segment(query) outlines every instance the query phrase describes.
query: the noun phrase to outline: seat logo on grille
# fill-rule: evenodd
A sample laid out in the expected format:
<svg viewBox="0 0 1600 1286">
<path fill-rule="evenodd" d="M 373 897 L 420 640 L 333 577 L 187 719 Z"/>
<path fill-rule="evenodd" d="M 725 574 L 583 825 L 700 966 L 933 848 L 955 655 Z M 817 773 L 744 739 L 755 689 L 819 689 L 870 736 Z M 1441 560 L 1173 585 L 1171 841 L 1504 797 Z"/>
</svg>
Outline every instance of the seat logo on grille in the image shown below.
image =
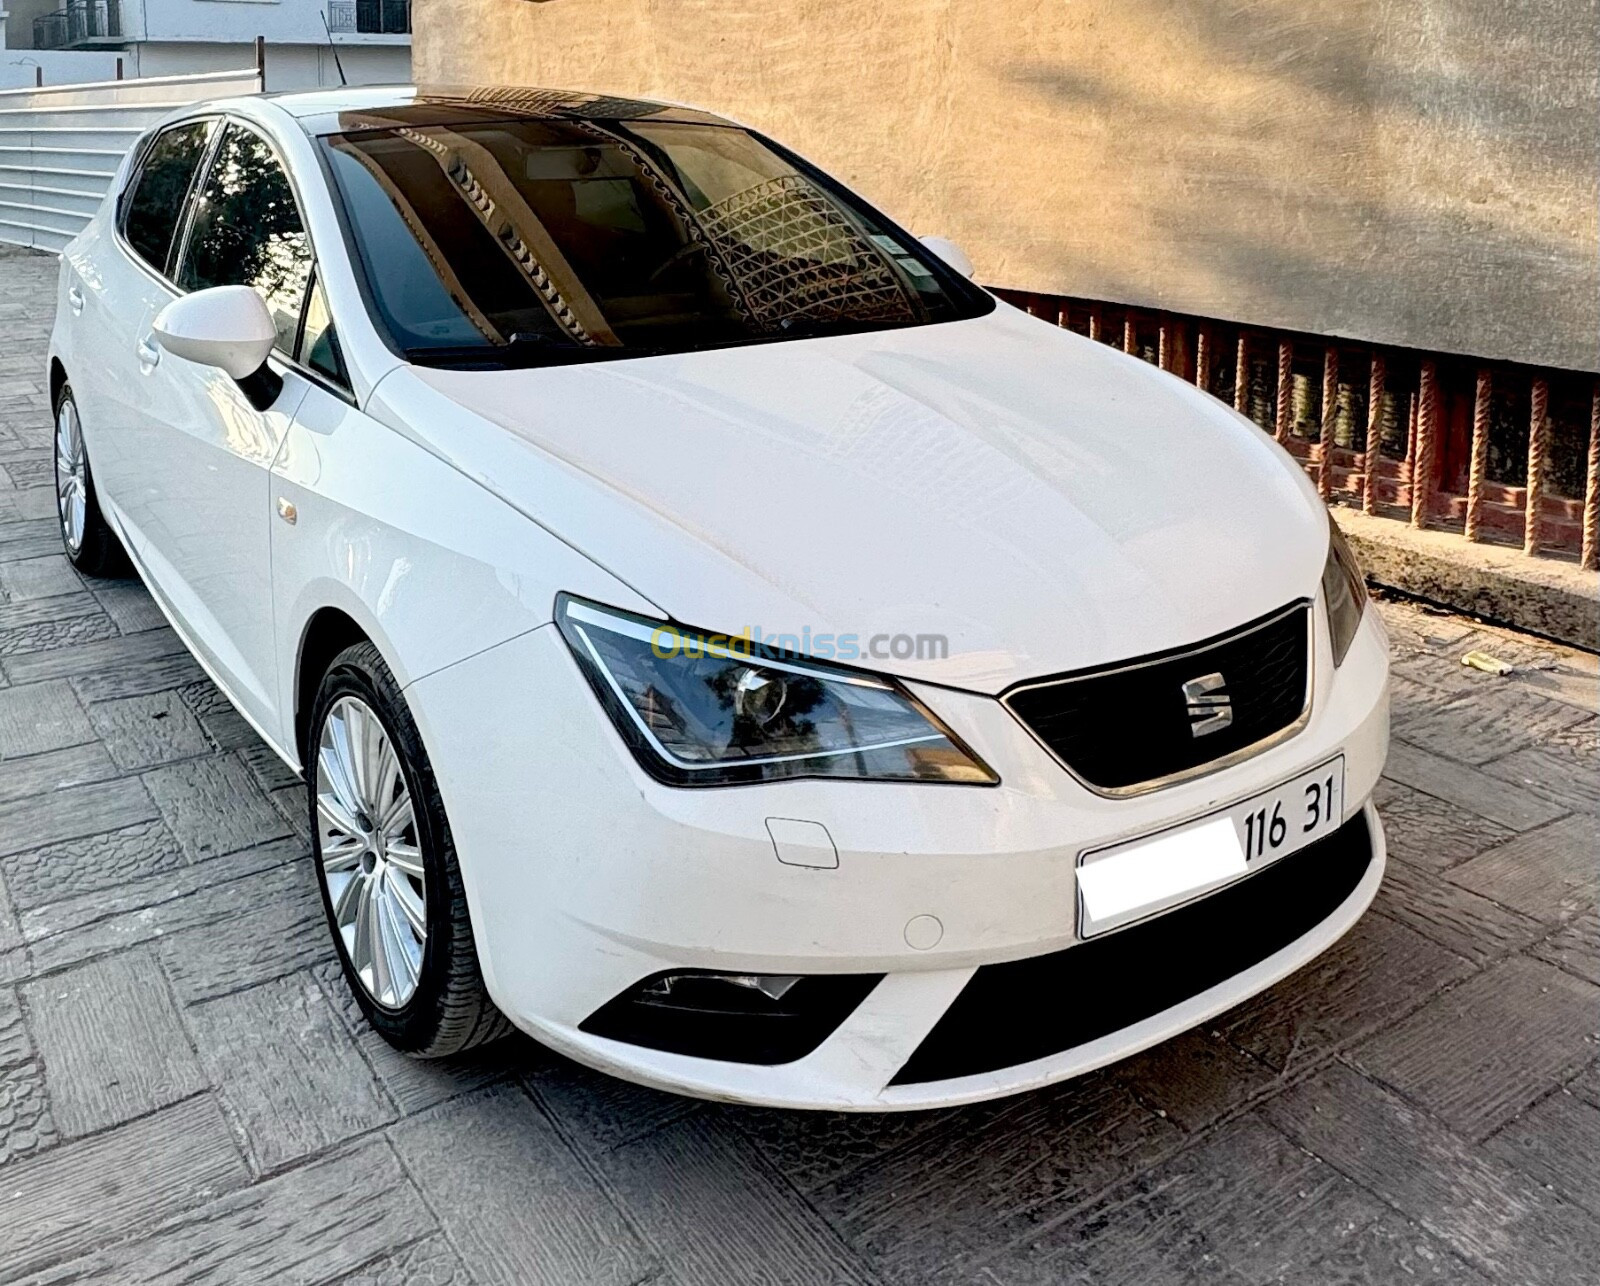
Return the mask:
<svg viewBox="0 0 1600 1286">
<path fill-rule="evenodd" d="M 1221 673 L 1213 672 L 1185 682 L 1181 687 L 1186 701 L 1192 737 L 1197 738 L 1228 728 L 1233 723 L 1233 711 L 1231 699 L 1225 689 L 1227 682 Z"/>
</svg>

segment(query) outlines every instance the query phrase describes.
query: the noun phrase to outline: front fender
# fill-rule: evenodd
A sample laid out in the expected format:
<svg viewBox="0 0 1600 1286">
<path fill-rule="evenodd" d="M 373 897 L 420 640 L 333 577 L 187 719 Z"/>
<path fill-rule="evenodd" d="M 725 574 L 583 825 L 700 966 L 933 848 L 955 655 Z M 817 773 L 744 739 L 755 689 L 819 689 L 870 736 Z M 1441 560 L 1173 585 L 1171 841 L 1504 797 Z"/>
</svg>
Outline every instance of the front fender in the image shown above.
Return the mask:
<svg viewBox="0 0 1600 1286">
<path fill-rule="evenodd" d="M 294 748 L 295 697 L 307 629 L 319 610 L 332 607 L 348 615 L 379 649 L 401 687 L 550 621 L 557 592 L 564 590 L 651 614 L 654 606 L 528 518 L 438 458 L 348 404 L 316 389 L 291 426 L 271 472 L 274 626 L 280 667 L 278 745 Z"/>
</svg>

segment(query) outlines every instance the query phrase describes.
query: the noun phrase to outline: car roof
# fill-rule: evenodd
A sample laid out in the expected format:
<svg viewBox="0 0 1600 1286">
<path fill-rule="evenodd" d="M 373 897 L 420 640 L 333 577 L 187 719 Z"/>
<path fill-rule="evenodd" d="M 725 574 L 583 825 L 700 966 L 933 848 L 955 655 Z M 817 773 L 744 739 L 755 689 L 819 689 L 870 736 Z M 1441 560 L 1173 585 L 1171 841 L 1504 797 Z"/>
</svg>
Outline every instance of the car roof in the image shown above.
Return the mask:
<svg viewBox="0 0 1600 1286">
<path fill-rule="evenodd" d="M 295 120 L 307 133 L 316 136 L 374 128 L 421 127 L 525 119 L 615 121 L 645 118 L 731 125 L 729 119 L 686 105 L 585 92 L 522 87 L 455 85 L 382 85 L 267 94 L 260 97 Z"/>
</svg>

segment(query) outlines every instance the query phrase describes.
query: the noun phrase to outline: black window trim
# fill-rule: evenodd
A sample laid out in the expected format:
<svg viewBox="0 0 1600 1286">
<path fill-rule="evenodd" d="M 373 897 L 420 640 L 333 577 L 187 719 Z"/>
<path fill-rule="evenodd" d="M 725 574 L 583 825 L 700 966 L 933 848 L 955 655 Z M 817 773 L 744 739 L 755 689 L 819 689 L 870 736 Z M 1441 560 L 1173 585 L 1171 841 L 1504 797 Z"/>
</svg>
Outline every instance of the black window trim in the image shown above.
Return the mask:
<svg viewBox="0 0 1600 1286">
<path fill-rule="evenodd" d="M 203 190 L 227 125 L 236 124 L 262 139 L 287 179 L 311 252 L 311 263 L 296 332 L 295 347 L 298 353 L 311 284 L 322 276 L 315 240 L 304 216 L 306 206 L 292 168 L 285 161 L 274 140 L 254 122 L 230 112 L 205 112 L 173 121 L 151 134 L 118 198 L 119 209 L 115 225 L 115 240 L 128 259 L 177 299 L 189 293 L 177 284 L 178 275 L 188 248 L 199 193 Z M 215 123 L 190 182 L 164 271 L 158 271 L 138 254 L 126 237 L 124 228 L 126 199 L 142 176 L 143 165 L 155 140 L 167 131 L 202 122 Z M 268 359 L 312 382 L 353 407 L 359 406 L 352 387 L 341 383 L 299 361 L 297 355 L 284 353 L 275 346 Z M 329 300 L 329 314 L 336 336 L 341 331 Z"/>
</svg>

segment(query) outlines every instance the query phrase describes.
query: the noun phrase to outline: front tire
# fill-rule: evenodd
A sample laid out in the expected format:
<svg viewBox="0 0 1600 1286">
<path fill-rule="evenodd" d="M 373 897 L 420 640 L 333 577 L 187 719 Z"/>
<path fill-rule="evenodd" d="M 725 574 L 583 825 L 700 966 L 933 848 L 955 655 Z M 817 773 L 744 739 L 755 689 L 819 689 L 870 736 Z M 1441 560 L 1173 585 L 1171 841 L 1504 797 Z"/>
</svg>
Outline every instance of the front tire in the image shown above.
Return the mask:
<svg viewBox="0 0 1600 1286">
<path fill-rule="evenodd" d="M 58 518 L 66 556 L 76 570 L 93 578 L 118 577 L 127 571 L 127 558 L 117 537 L 106 522 L 100 508 L 71 385 L 64 385 L 56 401 L 54 455 Z"/>
<path fill-rule="evenodd" d="M 339 653 L 322 680 L 312 709 L 307 748 L 307 775 L 314 857 L 327 918 L 350 987 L 370 1024 L 396 1048 L 420 1057 L 443 1057 L 492 1041 L 511 1030 L 484 987 L 448 819 L 420 735 L 395 681 L 376 648 L 364 642 Z"/>
</svg>

